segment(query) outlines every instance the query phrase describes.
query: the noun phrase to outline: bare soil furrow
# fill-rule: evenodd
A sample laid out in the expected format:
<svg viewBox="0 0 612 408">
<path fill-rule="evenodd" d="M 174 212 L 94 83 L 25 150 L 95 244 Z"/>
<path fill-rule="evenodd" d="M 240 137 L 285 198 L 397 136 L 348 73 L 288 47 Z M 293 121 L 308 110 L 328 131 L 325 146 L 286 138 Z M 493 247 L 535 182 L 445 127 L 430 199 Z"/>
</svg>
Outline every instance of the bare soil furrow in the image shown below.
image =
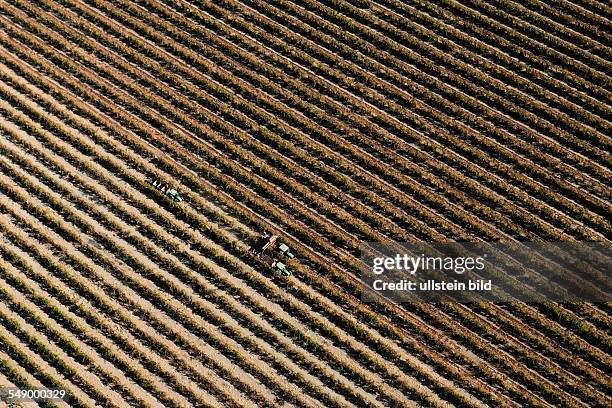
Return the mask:
<svg viewBox="0 0 612 408">
<path fill-rule="evenodd" d="M 0 315 L 4 323 L 0 327 L 0 336 L 6 341 L 25 355 L 30 360 L 36 363 L 39 367 L 44 360 L 37 354 L 38 350 L 43 351 L 55 359 L 55 363 L 46 361 L 51 364 L 56 364 L 61 361 L 59 369 L 66 375 L 71 375 L 71 380 L 76 383 L 75 385 L 59 380 L 63 377 L 55 369 L 51 369 L 62 386 L 83 401 L 87 401 L 90 406 L 95 405 L 89 397 L 85 400 L 82 389 L 86 390 L 88 394 L 93 395 L 101 402 L 109 403 L 117 407 L 129 407 L 117 393 L 101 381 L 99 377 L 80 364 L 66 353 L 46 336 L 40 332 L 25 319 L 11 310 L 3 301 L 0 305 Z M 36 352 L 31 350 L 25 345 L 24 341 L 35 344 Z M 6 328 L 10 326 L 13 330 L 9 332 Z M 76 385 L 80 388 L 77 392 Z"/>
<path fill-rule="evenodd" d="M 0 359 L 0 383 L 4 387 L 25 387 L 44 388 L 43 384 L 29 372 L 5 354 Z M 69 406 L 66 401 L 61 401 L 47 402 L 47 404 L 41 404 L 31 401 L 26 408 L 33 407 L 31 408 L 41 407 L 45 408 L 50 407 L 59 407 L 68 408 Z M 1 407 L 11 408 L 7 402 L 3 401 L 0 404 Z"/>
<path fill-rule="evenodd" d="M 493 304 L 363 302 L 361 242 L 375 240 L 403 253 L 399 241 L 547 242 L 608 241 L 612 237 L 611 170 L 611 6 L 598 0 L 411 1 L 383 0 L 226 0 L 198 2 L 190 0 L 18 0 L 0 3 L 0 384 L 65 388 L 71 396 L 68 404 L 40 403 L 42 407 L 377 407 L 609 407 L 611 402 L 612 307 L 607 303 L 512 302 Z M 536 258 L 543 269 L 532 276 L 504 275 L 498 267 L 474 275 L 506 287 L 519 285 L 527 296 L 559 288 L 556 281 L 577 278 L 582 264 L 554 271 L 544 264 L 562 254 L 555 248 Z M 291 273 L 284 277 L 252 249 L 263 231 L 279 235 L 297 257 L 285 261 Z M 603 249 L 594 255 L 593 281 L 580 292 L 604 293 L 607 289 Z M 521 256 L 502 256 L 506 265 L 518 268 L 529 248 L 521 245 Z M 166 189 L 175 187 L 183 199 L 173 199 Z"/>
<path fill-rule="evenodd" d="M 155 315 L 151 311 L 156 309 L 147 301 L 141 298 L 135 293 L 128 288 L 124 288 L 124 290 L 127 290 L 129 294 L 124 294 L 121 298 L 128 299 L 136 306 L 140 307 L 143 311 L 147 311 L 147 315 Z M 120 287 L 115 286 L 119 284 L 118 280 L 113 276 L 97 267 L 90 261 L 78 253 L 74 253 L 74 255 L 79 257 L 84 265 L 88 265 L 89 268 L 96 270 L 108 279 L 110 279 L 110 284 L 114 289 L 117 296 L 121 291 Z M 219 358 L 218 352 L 212 353 L 212 349 L 210 347 L 203 349 L 199 341 L 194 342 L 196 336 L 190 335 L 191 341 L 186 343 L 197 349 L 200 349 L 203 354 L 215 358 L 213 357 Z M 118 266 L 121 272 L 134 279 L 134 278 L 138 279 L 138 275 L 130 269 L 122 262 L 116 259 L 115 262 L 106 262 L 111 265 L 113 264 Z M 178 351 L 176 346 L 172 347 L 170 342 L 159 339 L 161 343 L 173 350 L 177 357 L 185 354 Z M 174 332 L 180 333 L 184 335 L 189 332 L 185 328 L 179 329 L 174 328 Z M 81 237 L 81 245 L 88 245 L 92 246 L 88 242 L 87 236 Z M 243 373 L 242 375 L 234 378 L 240 378 L 247 381 L 251 377 L 247 374 Z M 98 238 L 106 236 L 113 235 L 111 234 L 98 232 L 97 234 Z M 90 234 L 94 232 L 102 226 L 97 226 L 91 225 L 90 228 L 92 228 Z M 140 259 L 141 261 L 145 258 L 141 255 L 136 255 L 136 253 L 132 253 L 135 255 L 135 259 Z M 63 241 L 56 234 L 54 243 Z M 215 378 L 210 372 L 207 377 L 209 381 Z M 99 256 L 104 260 L 104 255 L 100 252 L 98 252 Z M 151 286 L 145 284 L 141 283 L 140 287 L 144 287 Z M 65 248 L 72 247 L 66 241 L 63 245 L 69 245 Z M 205 331 L 211 331 L 212 327 L 207 326 L 209 329 Z M 176 326 L 176 323 L 170 325 L 169 327 Z M 227 390 L 227 384 L 224 388 L 219 388 L 222 389 Z M 185 361 L 184 359 L 189 357 L 184 356 L 183 359 Z M 235 368 L 230 366 L 233 371 Z M 184 382 L 185 384 L 189 384 L 189 382 Z M 168 321 L 173 323 L 173 320 Z M 167 326 L 167 322 L 162 322 L 165 323 Z M 120 265 L 124 265 L 122 268 Z M 142 278 L 139 279 L 142 281 Z"/>
<path fill-rule="evenodd" d="M 112 204 L 114 208 L 119 208 L 122 206 L 120 202 L 116 202 Z M 199 258 L 196 253 L 190 253 L 188 258 L 195 258 L 195 259 Z M 105 201 L 109 201 L 113 202 L 112 197 L 106 196 L 105 195 L 104 200 Z M 79 179 L 79 178 L 78 174 L 74 174 L 73 176 L 75 181 Z M 274 314 L 282 314 L 282 312 L 277 310 Z M 121 189 L 124 187 L 122 186 L 118 186 L 117 189 Z M 210 241 L 207 245 L 211 245 Z M 107 177 L 112 177 L 109 175 L 107 175 Z"/>
</svg>

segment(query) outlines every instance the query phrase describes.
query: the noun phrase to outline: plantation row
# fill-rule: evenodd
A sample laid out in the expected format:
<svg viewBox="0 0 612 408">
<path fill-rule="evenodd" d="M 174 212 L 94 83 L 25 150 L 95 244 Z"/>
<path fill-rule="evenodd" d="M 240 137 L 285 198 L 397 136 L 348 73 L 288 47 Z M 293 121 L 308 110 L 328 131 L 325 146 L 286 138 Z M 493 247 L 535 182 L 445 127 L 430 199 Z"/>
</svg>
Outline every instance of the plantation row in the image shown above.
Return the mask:
<svg viewBox="0 0 612 408">
<path fill-rule="evenodd" d="M 456 25 L 461 20 L 463 24 L 462 31 L 469 30 L 479 41 L 490 44 L 489 49 L 495 51 L 498 56 L 500 51 L 513 56 L 520 56 L 520 62 L 515 60 L 512 64 L 521 64 L 523 66 L 531 66 L 533 70 L 515 69 L 515 75 L 522 76 L 537 72 L 534 68 L 539 71 L 540 75 L 529 77 L 537 83 L 545 80 L 551 89 L 564 89 L 570 91 L 568 95 L 560 94 L 562 98 L 567 98 L 589 110 L 601 108 L 607 104 L 600 97 L 607 93 L 607 89 L 598 89 L 586 80 L 589 74 L 598 75 L 600 79 L 605 80 L 605 76 L 595 71 L 577 72 L 574 65 L 577 61 L 565 57 L 566 64 L 555 64 L 555 58 L 546 58 L 555 52 L 533 39 L 533 31 L 543 32 L 532 26 L 521 21 L 520 27 L 533 30 L 530 35 L 524 36 L 515 30 L 510 30 L 494 19 L 487 18 L 485 13 L 481 14 L 467 6 L 451 0 L 443 2 L 441 6 L 419 2 L 414 5 L 420 9 L 418 18 L 427 17 L 425 13 L 444 21 L 448 25 Z M 407 7 L 396 2 L 388 2 L 383 3 L 399 10 L 407 10 Z M 555 40 L 555 36 L 547 33 L 548 38 Z M 457 20 L 457 15 L 463 15 L 465 19 Z M 572 44 L 565 43 L 570 48 L 575 48 Z M 604 60 L 598 59 L 603 63 L 608 63 Z M 511 64 L 506 60 L 503 64 Z M 586 40 L 582 37 L 577 41 Z M 594 97 L 589 99 L 589 93 Z M 516 37 L 522 40 L 517 42 Z M 404 11 L 399 14 L 406 15 Z M 582 65 L 578 70 L 583 69 Z"/>
<path fill-rule="evenodd" d="M 339 32 L 336 32 L 336 37 L 341 37 Z M 318 22 L 320 26 L 322 24 L 319 20 Z M 355 38 L 350 38 L 353 40 L 358 40 Z M 358 42 L 360 43 L 360 44 L 364 42 L 362 41 Z M 279 13 L 275 13 L 276 16 Z M 344 47 L 344 49 L 347 49 L 347 47 Z M 347 66 L 346 68 L 348 69 L 349 67 Z M 260 21 L 258 20 L 257 20 L 258 22 Z M 318 32 L 319 31 L 315 32 L 318 33 Z M 345 64 L 344 64 L 345 66 L 347 65 Z M 405 81 L 406 80 L 402 81 L 405 82 Z M 264 23 L 259 23 L 262 24 Z M 296 28 L 297 30 L 297 25 Z M 372 51 L 373 53 L 373 50 Z M 343 67 L 344 69 L 344 66 Z"/>
<path fill-rule="evenodd" d="M 465 62 L 480 63 L 479 68 L 527 94 L 532 98 L 538 99 L 545 98 L 549 107 L 562 111 L 586 124 L 590 124 L 605 132 L 610 126 L 603 118 L 594 116 L 588 111 L 588 105 L 584 107 L 584 101 L 588 100 L 602 108 L 600 116 L 605 115 L 606 107 L 597 99 L 589 98 L 586 94 L 578 93 L 572 88 L 565 85 L 561 82 L 550 78 L 549 73 L 536 70 L 522 61 L 511 58 L 505 53 L 501 52 L 496 47 L 489 47 L 480 39 L 495 35 L 478 28 L 472 24 L 468 23 L 463 24 L 474 30 L 477 37 L 471 36 L 465 33 L 464 28 L 460 30 L 451 25 L 453 20 L 446 18 L 443 23 L 431 16 L 419 14 L 417 9 L 405 6 L 386 3 L 387 8 L 381 13 L 381 18 L 397 26 L 403 20 L 398 14 L 410 12 L 417 16 L 421 22 L 421 26 L 430 27 L 439 27 L 435 32 L 450 37 L 445 44 L 449 47 L 456 47 L 460 45 L 471 50 L 476 53 L 486 54 L 487 58 L 477 58 Z M 556 89 L 555 93 L 548 91 L 546 87 Z M 570 104 L 564 99 L 572 98 Z M 500 66 L 505 66 L 506 70 L 500 70 Z M 530 75 L 523 79 L 526 72 Z M 546 86 L 539 86 L 535 84 L 541 84 Z M 447 12 L 445 17 L 450 17 Z"/>
<path fill-rule="evenodd" d="M 411 26 L 411 32 L 415 31 L 422 33 L 423 38 L 419 38 L 421 44 L 428 44 L 432 42 L 431 39 L 432 32 L 425 29 L 425 27 L 431 24 L 429 24 L 424 27 L 419 25 Z M 378 44 L 380 49 L 385 43 L 383 50 L 389 49 L 388 48 L 393 45 L 387 38 L 393 34 L 394 32 L 397 37 L 398 33 L 404 33 L 405 28 L 401 26 L 393 27 L 393 31 L 385 32 L 386 36 L 384 38 L 386 39 L 379 38 L 380 41 L 384 41 L 386 42 Z M 330 46 L 333 44 L 333 47 L 339 50 L 347 50 L 341 54 L 346 55 L 349 59 L 351 54 L 348 47 L 344 46 L 343 48 L 342 44 L 334 43 L 329 38 Z M 327 23 L 327 27 L 329 27 L 330 34 L 334 33 L 336 38 L 343 38 L 347 36 L 347 34 L 342 35 L 340 31 L 334 26 Z M 357 12 L 360 14 L 354 18 L 362 21 L 365 19 L 372 19 L 371 13 Z M 370 55 L 375 52 L 372 46 L 362 40 L 358 40 L 360 45 L 364 47 L 368 47 L 367 50 Z M 340 20 L 336 23 L 341 27 L 347 29 L 351 29 L 355 24 L 350 25 L 343 20 Z M 470 72 L 469 78 L 479 78 L 483 76 L 482 72 L 484 67 L 480 67 L 480 77 L 474 72 Z M 364 30 L 361 32 L 359 32 L 359 38 L 363 38 L 369 35 L 371 36 L 373 32 Z M 497 67 L 495 64 L 487 64 L 485 72 L 489 72 Z M 432 53 L 435 49 L 430 45 L 428 49 L 431 52 L 426 52 L 426 56 Z M 391 57 L 384 57 L 385 53 L 383 52 L 380 59 L 382 61 L 387 60 Z M 447 44 L 446 48 L 453 47 L 458 47 L 455 45 L 450 45 L 453 43 L 444 43 Z M 379 25 L 384 27 L 384 23 L 375 20 L 378 27 Z M 403 66 L 401 64 L 401 57 L 399 61 L 395 61 L 393 62 L 399 66 Z M 502 90 L 504 90 L 503 94 L 508 92 L 507 86 Z M 406 42 L 409 39 L 405 38 L 402 38 L 402 43 Z M 325 23 L 320 21 L 320 17 L 317 22 L 320 25 Z M 442 54 L 435 54 L 439 56 L 435 58 L 441 58 L 442 58 Z M 465 54 L 465 52 L 460 53 L 456 54 L 460 56 Z M 399 83 L 407 81 L 402 81 L 398 79 L 399 80 L 395 81 Z M 354 37 L 350 39 L 354 41 L 358 39 Z M 532 100 L 528 106 L 534 105 Z M 443 58 L 450 58 L 446 54 Z M 322 30 L 317 30 L 316 34 L 317 33 Z M 439 39 L 436 41 L 441 42 L 441 40 Z M 417 46 L 418 42 L 413 45 Z M 310 19 L 314 18 L 310 15 Z M 420 45 L 421 49 L 424 45 Z M 440 59 L 440 63 L 444 60 Z M 519 113 L 521 107 L 519 105 Z M 341 7 L 341 4 L 336 6 Z M 409 22 L 408 24 L 414 24 Z M 376 41 L 373 38 L 372 41 Z M 414 43 L 414 40 L 410 41 Z M 470 95 L 475 95 L 473 94 L 467 94 Z M 311 25 L 314 26 L 314 23 Z M 447 63 L 445 66 L 449 64 Z M 297 31 L 297 25 L 296 28 Z"/>
</svg>

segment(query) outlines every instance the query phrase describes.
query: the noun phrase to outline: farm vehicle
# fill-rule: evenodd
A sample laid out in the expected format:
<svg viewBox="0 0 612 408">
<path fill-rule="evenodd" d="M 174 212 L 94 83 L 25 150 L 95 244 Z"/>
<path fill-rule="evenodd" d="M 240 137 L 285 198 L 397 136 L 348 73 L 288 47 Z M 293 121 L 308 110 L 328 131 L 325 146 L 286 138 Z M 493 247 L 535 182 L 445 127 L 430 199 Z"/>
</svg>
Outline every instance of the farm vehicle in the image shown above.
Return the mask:
<svg viewBox="0 0 612 408">
<path fill-rule="evenodd" d="M 287 268 L 285 264 L 281 262 L 276 259 L 274 259 L 269 256 L 264 254 L 264 255 L 259 256 L 262 261 L 267 264 L 269 265 L 275 270 L 281 273 L 285 276 L 289 276 L 292 274 L 291 273 Z"/>
<path fill-rule="evenodd" d="M 179 193 L 176 189 L 170 187 L 167 183 L 163 183 L 159 178 L 154 180 L 147 180 L 147 182 L 160 191 L 172 199 L 176 202 L 181 202 L 182 199 Z"/>
<path fill-rule="evenodd" d="M 284 275 L 289 277 L 290 273 L 285 264 L 266 254 L 269 252 L 276 251 L 288 259 L 294 259 L 295 256 L 287 244 L 279 242 L 279 236 L 265 232 L 251 249 L 251 251 L 255 252 L 256 256 L 261 259 L 267 264 Z"/>
</svg>

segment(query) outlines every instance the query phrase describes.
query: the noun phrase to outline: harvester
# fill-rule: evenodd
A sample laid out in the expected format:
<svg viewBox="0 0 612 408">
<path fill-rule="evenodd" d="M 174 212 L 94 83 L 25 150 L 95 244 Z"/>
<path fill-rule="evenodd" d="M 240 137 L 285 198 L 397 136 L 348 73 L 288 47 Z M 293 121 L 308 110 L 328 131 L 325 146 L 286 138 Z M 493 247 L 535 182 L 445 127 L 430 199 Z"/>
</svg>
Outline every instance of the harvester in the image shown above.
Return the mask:
<svg viewBox="0 0 612 408">
<path fill-rule="evenodd" d="M 265 254 L 266 252 L 276 250 L 289 259 L 295 258 L 295 256 L 287 245 L 283 243 L 279 243 L 279 236 L 265 232 L 259 239 L 257 243 L 250 249 L 260 258 L 275 269 L 279 271 L 285 276 L 289 276 L 290 274 L 285 264 Z"/>
<path fill-rule="evenodd" d="M 158 179 L 151 181 L 152 180 L 147 180 L 148 183 L 159 190 L 172 199 L 176 202 L 181 202 L 182 200 L 181 196 L 180 195 L 176 189 L 170 187 L 167 183 L 163 183 L 160 179 Z"/>
</svg>

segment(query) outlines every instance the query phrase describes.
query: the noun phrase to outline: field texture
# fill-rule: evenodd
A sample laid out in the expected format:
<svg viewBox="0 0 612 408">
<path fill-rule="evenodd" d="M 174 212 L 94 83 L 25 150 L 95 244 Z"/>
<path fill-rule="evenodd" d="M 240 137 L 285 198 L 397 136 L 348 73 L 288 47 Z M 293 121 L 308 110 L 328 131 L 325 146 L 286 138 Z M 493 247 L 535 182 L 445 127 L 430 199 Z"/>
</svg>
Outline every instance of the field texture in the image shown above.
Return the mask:
<svg viewBox="0 0 612 408">
<path fill-rule="evenodd" d="M 64 388 L 71 400 L 39 406 L 106 407 L 610 407 L 612 403 L 612 308 L 610 304 L 365 304 L 360 300 L 359 249 L 360 241 L 606 241 L 612 238 L 611 170 L 612 162 L 612 8 L 608 2 L 593 0 L 442 0 L 438 1 L 362 0 L 131 0 L 0 0 L 0 386 Z M 279 275 L 248 250 L 264 229 L 280 233 L 297 253 L 290 278 Z M 184 201 L 177 204 L 146 182 L 158 178 L 181 191 Z"/>
</svg>

